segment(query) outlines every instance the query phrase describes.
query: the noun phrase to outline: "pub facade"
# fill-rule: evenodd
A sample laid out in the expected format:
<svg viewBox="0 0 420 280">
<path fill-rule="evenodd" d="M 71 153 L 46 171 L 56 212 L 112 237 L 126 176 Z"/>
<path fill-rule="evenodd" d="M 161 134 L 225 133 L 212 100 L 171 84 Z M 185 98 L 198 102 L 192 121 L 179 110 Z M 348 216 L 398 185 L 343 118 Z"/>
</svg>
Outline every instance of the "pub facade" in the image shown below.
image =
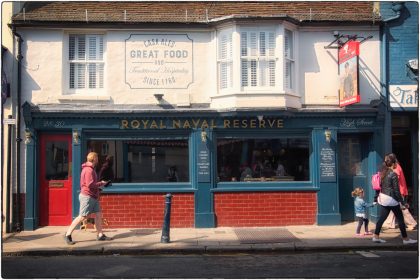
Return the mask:
<svg viewBox="0 0 420 280">
<path fill-rule="evenodd" d="M 21 194 L 24 198 L 24 230 L 32 230 L 41 226 L 68 225 L 79 211 L 80 167 L 90 151 L 99 153 L 99 168 L 110 155 L 113 163 L 113 184 L 101 192 L 101 206 L 110 228 L 137 227 L 159 228 L 162 224 L 165 194 L 172 193 L 171 227 L 190 227 L 320 225 L 331 225 L 354 219 L 352 189 L 361 185 L 371 199 L 370 176 L 377 171 L 384 152 L 384 124 L 386 109 L 380 102 L 380 58 L 379 17 L 372 2 L 269 2 L 50 2 L 30 4 L 12 19 L 12 26 L 22 39 L 22 75 L 21 79 L 23 154 Z M 360 42 L 356 87 L 360 93 L 358 103 L 340 107 L 340 72 L 337 49 L 350 39 Z"/>
</svg>

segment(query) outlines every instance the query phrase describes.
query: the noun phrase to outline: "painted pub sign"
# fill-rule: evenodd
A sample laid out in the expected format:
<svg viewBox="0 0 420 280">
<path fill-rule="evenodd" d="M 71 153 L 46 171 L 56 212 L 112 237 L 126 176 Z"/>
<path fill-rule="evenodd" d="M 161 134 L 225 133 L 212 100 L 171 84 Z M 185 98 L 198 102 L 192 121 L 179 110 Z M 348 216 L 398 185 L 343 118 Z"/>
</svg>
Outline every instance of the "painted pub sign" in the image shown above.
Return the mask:
<svg viewBox="0 0 420 280">
<path fill-rule="evenodd" d="M 129 85 L 131 89 L 186 89 L 193 81 L 193 41 L 189 38 L 187 34 L 131 34 L 125 42 L 125 82 Z"/>
<path fill-rule="evenodd" d="M 340 77 L 339 102 L 339 106 L 341 107 L 360 102 L 360 96 L 358 82 L 358 72 L 359 64 L 358 66 L 359 50 L 360 42 L 350 40 L 339 49 L 339 67 Z"/>
</svg>

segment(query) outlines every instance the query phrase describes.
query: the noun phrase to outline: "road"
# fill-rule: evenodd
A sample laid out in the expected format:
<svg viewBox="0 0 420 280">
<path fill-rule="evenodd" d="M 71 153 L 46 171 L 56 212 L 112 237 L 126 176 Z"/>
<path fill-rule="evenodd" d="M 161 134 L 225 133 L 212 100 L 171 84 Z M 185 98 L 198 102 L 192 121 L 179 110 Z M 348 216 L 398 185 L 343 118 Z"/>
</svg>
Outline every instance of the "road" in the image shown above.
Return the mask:
<svg viewBox="0 0 420 280">
<path fill-rule="evenodd" d="M 320 252 L 285 254 L 249 254 L 195 255 L 130 255 L 84 256 L 2 257 L 2 278 L 309 278 L 418 278 L 418 252 L 414 251 L 350 251 L 348 252 Z"/>
</svg>

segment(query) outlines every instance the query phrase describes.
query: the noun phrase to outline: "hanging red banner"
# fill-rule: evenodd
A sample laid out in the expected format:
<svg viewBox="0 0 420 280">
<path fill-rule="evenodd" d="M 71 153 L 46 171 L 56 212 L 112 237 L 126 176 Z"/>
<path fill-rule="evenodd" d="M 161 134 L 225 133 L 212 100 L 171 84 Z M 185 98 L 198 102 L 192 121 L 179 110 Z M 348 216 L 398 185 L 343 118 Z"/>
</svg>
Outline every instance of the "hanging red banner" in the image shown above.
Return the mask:
<svg viewBox="0 0 420 280">
<path fill-rule="evenodd" d="M 339 101 L 339 106 L 341 107 L 360 102 L 360 98 L 358 78 L 359 50 L 360 43 L 356 41 L 350 40 L 340 48 L 339 53 L 339 66 L 340 78 Z"/>
</svg>

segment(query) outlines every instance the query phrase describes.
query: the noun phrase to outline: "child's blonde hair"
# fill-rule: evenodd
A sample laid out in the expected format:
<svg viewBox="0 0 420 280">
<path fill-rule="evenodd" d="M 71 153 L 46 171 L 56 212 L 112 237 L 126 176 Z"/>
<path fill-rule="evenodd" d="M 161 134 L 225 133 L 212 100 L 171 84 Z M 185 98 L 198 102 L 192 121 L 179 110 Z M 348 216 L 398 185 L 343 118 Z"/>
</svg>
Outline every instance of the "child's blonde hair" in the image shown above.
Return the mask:
<svg viewBox="0 0 420 280">
<path fill-rule="evenodd" d="M 352 192 L 351 195 L 352 193 L 352 197 L 356 197 L 361 196 L 359 195 L 365 191 L 360 187 L 356 187 Z"/>
</svg>

